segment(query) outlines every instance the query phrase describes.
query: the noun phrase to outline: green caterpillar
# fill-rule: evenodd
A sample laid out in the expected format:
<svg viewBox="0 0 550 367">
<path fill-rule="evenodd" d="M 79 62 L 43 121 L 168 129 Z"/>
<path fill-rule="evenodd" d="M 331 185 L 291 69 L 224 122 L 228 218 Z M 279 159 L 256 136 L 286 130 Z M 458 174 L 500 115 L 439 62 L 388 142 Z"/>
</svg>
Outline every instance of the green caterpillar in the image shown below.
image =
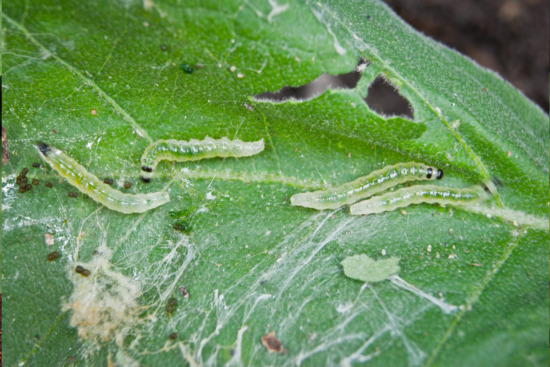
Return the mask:
<svg viewBox="0 0 550 367">
<path fill-rule="evenodd" d="M 144 194 L 129 194 L 121 192 L 104 183 L 73 159 L 60 150 L 44 143 L 38 143 L 35 147 L 44 161 L 45 161 L 72 185 L 83 193 L 112 210 L 127 214 L 134 213 L 142 213 L 171 201 L 167 192 L 159 192 Z"/>
<path fill-rule="evenodd" d="M 224 137 L 224 138 L 217 140 L 207 137 L 201 141 L 194 139 L 188 141 L 168 140 L 158 140 L 147 147 L 141 159 L 142 181 L 147 183 L 150 182 L 153 172 L 157 165 L 161 160 L 167 160 L 180 162 L 197 160 L 218 157 L 242 157 L 254 155 L 260 153 L 264 148 L 264 143 L 263 139 L 253 142 L 244 142 L 238 139 L 232 141 Z"/>
<path fill-rule="evenodd" d="M 422 203 L 457 206 L 463 206 L 486 199 L 491 197 L 482 187 L 478 186 L 471 188 L 460 189 L 441 186 L 429 185 L 416 185 L 418 186 L 407 187 L 362 201 L 354 205 L 350 206 L 350 213 L 356 215 L 365 215 L 385 212 L 408 206 L 409 205 Z"/>
<path fill-rule="evenodd" d="M 336 209 L 344 205 L 349 205 L 399 184 L 411 181 L 441 179 L 443 176 L 443 171 L 420 163 L 411 162 L 386 166 L 379 170 L 374 171 L 368 175 L 355 180 L 330 189 L 296 194 L 291 197 L 291 205 L 296 206 L 301 206 L 319 210 L 332 209 Z"/>
</svg>

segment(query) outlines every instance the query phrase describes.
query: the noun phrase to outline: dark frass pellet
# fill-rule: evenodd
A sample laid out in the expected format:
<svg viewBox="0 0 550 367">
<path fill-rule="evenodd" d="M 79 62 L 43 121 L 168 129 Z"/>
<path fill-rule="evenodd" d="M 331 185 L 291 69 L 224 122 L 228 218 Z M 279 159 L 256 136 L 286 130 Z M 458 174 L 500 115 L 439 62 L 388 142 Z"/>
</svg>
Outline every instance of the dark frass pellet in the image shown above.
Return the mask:
<svg viewBox="0 0 550 367">
<path fill-rule="evenodd" d="M 79 195 L 75 192 L 69 192 L 68 195 L 70 197 L 75 198 Z"/>
<path fill-rule="evenodd" d="M 25 189 L 26 191 L 30 191 L 32 189 L 32 185 L 31 184 L 27 184 L 26 186 L 25 184 Z"/>
<path fill-rule="evenodd" d="M 191 231 L 191 227 L 187 222 L 182 220 L 182 221 L 175 222 L 173 225 L 173 229 L 179 231 L 183 232 L 188 235 L 189 235 Z"/>
<path fill-rule="evenodd" d="M 25 193 L 27 190 L 24 188 L 26 187 L 20 186 L 18 190 L 19 193 Z"/>
<path fill-rule="evenodd" d="M 59 253 L 56 251 L 54 251 L 47 255 L 47 260 L 51 262 L 57 259 L 58 257 L 59 259 Z"/>
<path fill-rule="evenodd" d="M 36 185 L 35 186 L 39 184 L 39 180 L 37 179 L 32 179 L 32 182 L 31 180 L 32 185 Z"/>
<path fill-rule="evenodd" d="M 38 168 L 40 167 L 40 163 L 36 162 L 34 162 L 33 164 L 32 162 L 32 167 L 34 168 Z"/>
<path fill-rule="evenodd" d="M 185 287 L 181 286 L 180 285 L 179 289 L 182 296 L 186 299 L 190 298 L 189 297 L 189 293 L 187 289 Z"/>
<path fill-rule="evenodd" d="M 24 167 L 20 173 L 20 175 L 24 177 L 28 172 L 29 170 L 26 166 L 25 169 Z"/>
<path fill-rule="evenodd" d="M 87 277 L 92 273 L 87 269 L 79 265 L 75 268 L 75 272 L 80 274 L 85 277 Z"/>
<path fill-rule="evenodd" d="M 103 181 L 105 184 L 112 185 L 114 182 L 115 181 L 110 178 L 105 178 Z"/>
<path fill-rule="evenodd" d="M 184 73 L 188 74 L 192 74 L 194 70 L 192 66 L 190 64 L 186 63 L 183 63 L 179 65 L 179 67 Z"/>
<path fill-rule="evenodd" d="M 49 188 L 52 188 L 53 186 L 53 184 L 51 182 L 47 181 L 46 183 L 45 181 L 45 186 Z"/>
<path fill-rule="evenodd" d="M 172 314 L 175 310 L 177 306 L 177 300 L 173 297 L 172 297 L 168 299 L 166 306 L 166 311 L 169 316 L 172 316 Z"/>
<path fill-rule="evenodd" d="M 123 186 L 126 190 L 127 189 L 131 188 L 132 184 L 129 182 L 125 182 Z"/>
<path fill-rule="evenodd" d="M 169 339 L 174 340 L 176 340 L 178 338 L 178 334 L 175 332 L 173 332 L 169 334 Z"/>
</svg>

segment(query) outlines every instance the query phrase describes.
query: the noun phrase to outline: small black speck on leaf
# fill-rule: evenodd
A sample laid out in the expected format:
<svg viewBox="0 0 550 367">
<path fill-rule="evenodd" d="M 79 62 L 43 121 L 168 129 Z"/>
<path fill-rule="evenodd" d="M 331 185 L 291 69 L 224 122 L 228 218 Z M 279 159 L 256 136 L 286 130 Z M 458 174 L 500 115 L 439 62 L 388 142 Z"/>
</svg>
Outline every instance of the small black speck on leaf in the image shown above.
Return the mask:
<svg viewBox="0 0 550 367">
<path fill-rule="evenodd" d="M 112 185 L 114 182 L 115 181 L 110 178 L 105 178 L 103 181 L 105 184 Z"/>
<path fill-rule="evenodd" d="M 176 340 L 178 338 L 178 334 L 175 332 L 173 332 L 169 334 L 169 339 L 174 340 Z"/>
<path fill-rule="evenodd" d="M 192 66 L 190 64 L 186 63 L 183 63 L 179 65 L 179 67 L 184 73 L 188 74 L 192 74 L 194 70 Z"/>
<path fill-rule="evenodd" d="M 47 255 L 47 260 L 51 262 L 57 259 L 58 257 L 59 259 L 59 253 L 56 251 L 54 251 Z"/>
<path fill-rule="evenodd" d="M 70 197 L 75 198 L 79 195 L 77 193 L 73 192 L 69 192 L 68 195 Z"/>
<path fill-rule="evenodd" d="M 168 300 L 165 308 L 168 315 L 171 316 L 172 316 L 172 314 L 175 310 L 177 306 L 177 300 L 173 297 L 172 297 L 168 299 Z"/>
<path fill-rule="evenodd" d="M 32 185 L 36 185 L 35 186 L 39 184 L 39 180 L 37 179 L 32 179 L 32 182 L 31 180 Z"/>
<path fill-rule="evenodd" d="M 173 225 L 173 229 L 179 231 L 183 232 L 188 235 L 191 231 L 191 226 L 187 222 L 182 220 L 182 221 L 175 222 Z"/>
<path fill-rule="evenodd" d="M 131 188 L 132 184 L 129 182 L 125 182 L 123 186 L 126 190 L 127 189 Z"/>
<path fill-rule="evenodd" d="M 75 272 L 80 274 L 85 277 L 87 277 L 92 273 L 87 269 L 79 265 L 75 268 Z"/>
<path fill-rule="evenodd" d="M 45 186 L 49 188 L 52 188 L 53 186 L 53 184 L 51 182 L 47 181 L 46 183 L 45 181 Z"/>
<path fill-rule="evenodd" d="M 181 286 L 180 285 L 179 289 L 182 296 L 186 299 L 190 298 L 189 297 L 189 293 L 185 287 Z"/>
<path fill-rule="evenodd" d="M 32 162 L 32 167 L 35 168 L 40 168 L 40 163 L 36 162 L 34 162 L 33 164 Z"/>
</svg>

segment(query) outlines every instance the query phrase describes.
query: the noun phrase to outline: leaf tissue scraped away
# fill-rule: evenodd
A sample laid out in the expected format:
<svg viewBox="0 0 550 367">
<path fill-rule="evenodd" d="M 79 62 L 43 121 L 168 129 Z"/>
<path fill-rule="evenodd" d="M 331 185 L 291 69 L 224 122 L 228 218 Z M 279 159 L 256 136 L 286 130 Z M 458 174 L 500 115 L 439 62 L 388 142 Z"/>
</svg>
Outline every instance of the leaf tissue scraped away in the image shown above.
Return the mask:
<svg viewBox="0 0 550 367">
<path fill-rule="evenodd" d="M 46 162 L 73 186 L 83 193 L 112 210 L 127 214 L 136 213 L 142 213 L 169 202 L 170 200 L 168 193 L 164 192 L 159 192 L 144 194 L 129 194 L 121 192 L 104 183 L 94 175 L 86 170 L 84 167 L 60 150 L 41 142 L 34 146 L 44 161 Z"/>
<path fill-rule="evenodd" d="M 346 257 L 341 263 L 343 267 L 344 273 L 349 278 L 369 283 L 381 282 L 385 280 L 389 280 L 395 285 L 429 301 L 441 309 L 444 313 L 449 314 L 457 310 L 457 306 L 450 304 L 423 291 L 410 284 L 398 276 L 400 269 L 398 263 L 401 258 L 395 257 L 391 257 L 387 259 L 375 260 L 364 254 Z"/>
<path fill-rule="evenodd" d="M 375 260 L 364 254 L 346 257 L 341 263 L 343 267 L 345 275 L 350 278 L 366 282 L 378 282 L 386 280 L 390 276 L 398 274 L 400 270 L 398 263 L 400 259 L 397 257 L 391 257 L 387 259 L 379 260 Z"/>
<path fill-rule="evenodd" d="M 205 139 L 201 140 L 192 139 L 188 141 L 172 140 L 158 140 L 147 147 L 141 159 L 142 181 L 148 183 L 152 176 L 154 170 L 161 160 L 167 160 L 181 162 L 198 160 L 219 157 L 223 158 L 230 157 L 242 157 L 251 156 L 259 153 L 264 150 L 264 143 L 263 139 L 253 142 L 243 142 L 241 139 L 231 140 L 225 137 L 217 140 L 207 136 Z"/>
</svg>

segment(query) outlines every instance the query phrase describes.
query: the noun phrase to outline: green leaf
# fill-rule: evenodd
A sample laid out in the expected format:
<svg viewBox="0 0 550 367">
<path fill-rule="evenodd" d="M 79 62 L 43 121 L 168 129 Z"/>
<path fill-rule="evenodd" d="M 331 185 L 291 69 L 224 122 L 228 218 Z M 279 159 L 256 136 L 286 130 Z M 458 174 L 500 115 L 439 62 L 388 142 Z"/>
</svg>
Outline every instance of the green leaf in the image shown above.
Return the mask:
<svg viewBox="0 0 550 367">
<path fill-rule="evenodd" d="M 359 255 L 351 256 L 345 258 L 341 263 L 343 267 L 344 273 L 347 277 L 365 282 L 379 282 L 385 280 L 389 277 L 398 273 L 400 269 L 398 265 L 399 258 L 395 257 L 391 257 L 388 259 L 375 260 L 363 254 Z"/>
<path fill-rule="evenodd" d="M 3 1 L 3 119 L 11 161 L 2 166 L 3 363 L 7 366 L 79 365 L 83 366 L 124 365 L 340 365 L 365 364 L 381 366 L 548 365 L 549 293 L 548 284 L 549 116 L 495 74 L 409 28 L 380 1 L 348 2 L 246 1 L 11 1 Z M 463 209 L 425 205 L 364 217 L 350 215 L 347 208 L 329 212 L 289 206 L 291 195 L 347 182 L 390 164 L 415 160 L 444 169 L 443 186 L 462 187 L 497 182 L 498 195 L 491 204 Z M 108 210 L 84 195 L 68 196 L 74 189 L 47 166 L 31 167 L 41 160 L 31 145 L 39 139 L 62 150 L 100 178 L 114 179 L 113 187 L 128 193 L 169 191 L 171 202 L 141 215 L 127 215 Z M 253 157 L 159 164 L 149 185 L 140 182 L 140 156 L 155 139 L 201 139 L 205 136 L 267 142 L 265 151 Z M 359 59 L 369 60 L 355 89 L 330 89 L 312 99 L 278 103 L 254 99 L 257 94 L 305 84 L 325 72 L 334 75 L 353 71 Z M 404 289 L 395 282 L 381 282 L 367 287 L 344 276 L 340 261 L 357 253 L 380 259 L 381 254 L 401 258 L 399 278 L 415 288 Z M 368 87 L 378 75 L 386 79 L 410 102 L 415 120 L 377 115 L 364 102 Z M 41 183 L 20 194 L 15 179 L 24 167 L 29 167 L 28 177 Z M 269 353 L 260 339 L 272 331 L 288 353 Z M 460 307 L 452 313 L 443 313 L 435 299 Z M 172 227 L 179 220 L 185 221 L 189 235 Z M 78 265 L 91 272 L 87 277 L 74 271 Z M 46 257 L 55 250 L 61 257 L 51 262 Z M 177 302 L 175 309 L 166 306 L 173 297 Z M 188 299 L 180 293 L 180 286 L 188 290 Z"/>
</svg>

